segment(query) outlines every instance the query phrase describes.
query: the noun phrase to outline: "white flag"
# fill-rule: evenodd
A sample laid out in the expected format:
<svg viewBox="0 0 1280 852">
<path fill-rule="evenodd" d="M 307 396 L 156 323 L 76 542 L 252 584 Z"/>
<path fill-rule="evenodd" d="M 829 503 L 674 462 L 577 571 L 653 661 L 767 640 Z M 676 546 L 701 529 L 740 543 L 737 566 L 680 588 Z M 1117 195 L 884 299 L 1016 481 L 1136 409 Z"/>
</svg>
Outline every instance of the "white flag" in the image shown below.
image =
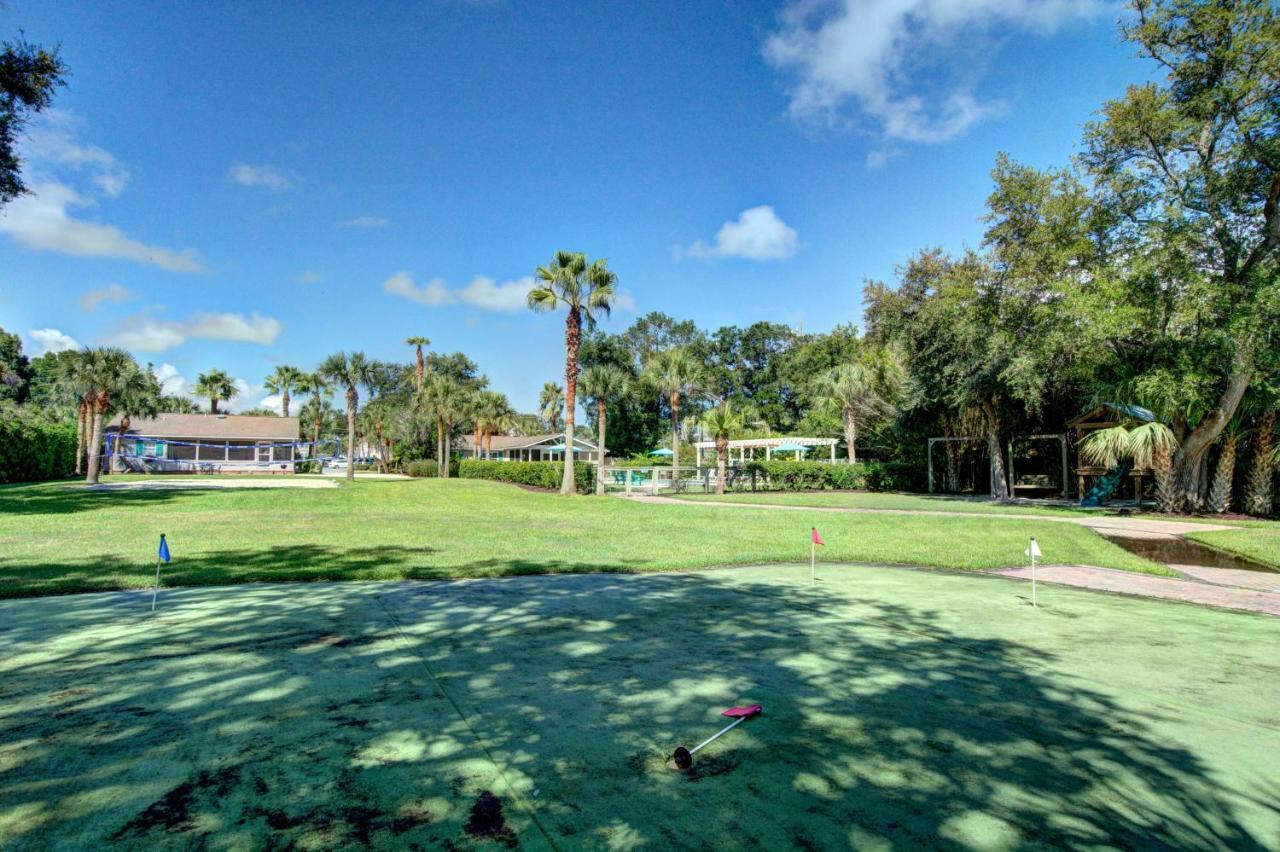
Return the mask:
<svg viewBox="0 0 1280 852">
<path fill-rule="evenodd" d="M 1030 557 L 1037 558 L 1042 558 L 1042 554 L 1037 542 L 1033 537 L 1031 541 L 1029 550 L 1024 550 L 1024 554 Z"/>
</svg>

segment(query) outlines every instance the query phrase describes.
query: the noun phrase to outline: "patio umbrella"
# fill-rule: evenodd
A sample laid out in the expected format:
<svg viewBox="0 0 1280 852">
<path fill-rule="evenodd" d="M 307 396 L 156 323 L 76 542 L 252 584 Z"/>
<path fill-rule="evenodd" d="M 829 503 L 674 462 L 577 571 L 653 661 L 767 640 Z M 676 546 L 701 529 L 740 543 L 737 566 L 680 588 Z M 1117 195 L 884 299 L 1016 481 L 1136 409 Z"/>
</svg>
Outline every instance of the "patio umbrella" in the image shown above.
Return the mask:
<svg viewBox="0 0 1280 852">
<path fill-rule="evenodd" d="M 810 448 L 806 446 L 792 443 L 784 443 L 773 448 L 774 452 L 793 452 L 797 453 L 797 459 L 801 453 L 802 454 L 809 452 Z"/>
<path fill-rule="evenodd" d="M 654 456 L 664 456 L 664 457 L 673 455 L 673 451 L 667 448 L 660 448 L 650 452 L 649 455 Z"/>
</svg>

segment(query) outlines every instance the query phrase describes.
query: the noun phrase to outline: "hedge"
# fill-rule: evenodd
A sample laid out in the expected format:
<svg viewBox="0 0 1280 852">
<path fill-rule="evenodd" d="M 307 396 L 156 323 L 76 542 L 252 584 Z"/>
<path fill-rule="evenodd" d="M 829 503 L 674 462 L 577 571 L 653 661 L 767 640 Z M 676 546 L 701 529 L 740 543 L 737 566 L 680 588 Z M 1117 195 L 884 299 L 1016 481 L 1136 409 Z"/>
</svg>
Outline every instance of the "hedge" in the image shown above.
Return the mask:
<svg viewBox="0 0 1280 852">
<path fill-rule="evenodd" d="M 53 423 L 7 413 L 0 414 L 0 483 L 40 481 L 61 478 L 69 475 L 74 471 L 77 439 L 75 425 L 71 423 Z"/>
<path fill-rule="evenodd" d="M 437 477 L 439 473 L 438 462 L 434 459 L 417 459 L 404 462 L 401 466 L 404 473 L 410 477 L 421 478 Z M 449 472 L 451 476 L 459 476 L 459 461 L 455 459 L 451 461 Z"/>
<path fill-rule="evenodd" d="M 836 464 L 812 461 L 770 461 L 749 461 L 741 468 L 745 475 L 743 485 L 754 490 L 778 490 L 793 491 L 816 490 L 864 490 L 876 491 L 899 490 L 917 490 L 919 486 L 919 475 L 914 465 L 904 462 L 868 462 L 853 464 Z"/>
<path fill-rule="evenodd" d="M 550 489 L 559 489 L 563 476 L 563 462 L 534 462 L 475 460 L 461 460 L 459 470 L 461 478 L 485 479 Z M 595 466 L 587 463 L 574 464 L 575 483 L 580 493 L 593 493 L 595 484 Z"/>
</svg>

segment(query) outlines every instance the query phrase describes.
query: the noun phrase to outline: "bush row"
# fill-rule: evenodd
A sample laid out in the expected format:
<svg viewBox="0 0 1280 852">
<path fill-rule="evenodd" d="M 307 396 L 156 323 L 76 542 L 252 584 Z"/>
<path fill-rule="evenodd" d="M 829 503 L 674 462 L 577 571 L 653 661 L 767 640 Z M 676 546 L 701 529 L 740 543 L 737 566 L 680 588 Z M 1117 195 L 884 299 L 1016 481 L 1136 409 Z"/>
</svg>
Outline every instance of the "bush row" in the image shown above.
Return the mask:
<svg viewBox="0 0 1280 852">
<path fill-rule="evenodd" d="M 470 459 L 461 461 L 459 471 L 461 478 L 485 479 L 550 489 L 559 489 L 563 476 L 563 462 L 531 462 L 478 460 Z M 579 493 L 590 493 L 595 489 L 595 465 L 579 463 L 574 466 L 575 482 Z"/>
<path fill-rule="evenodd" d="M 76 450 L 76 426 L 72 423 L 55 423 L 4 411 L 0 416 L 0 483 L 41 481 L 69 476 L 74 470 Z"/>
<path fill-rule="evenodd" d="M 866 462 L 854 464 L 834 464 L 812 461 L 770 461 L 749 461 L 741 468 L 750 480 L 743 485 L 759 490 L 781 490 L 792 491 L 815 490 L 868 490 L 872 491 L 919 490 L 922 484 L 915 466 L 905 462 Z"/>
</svg>

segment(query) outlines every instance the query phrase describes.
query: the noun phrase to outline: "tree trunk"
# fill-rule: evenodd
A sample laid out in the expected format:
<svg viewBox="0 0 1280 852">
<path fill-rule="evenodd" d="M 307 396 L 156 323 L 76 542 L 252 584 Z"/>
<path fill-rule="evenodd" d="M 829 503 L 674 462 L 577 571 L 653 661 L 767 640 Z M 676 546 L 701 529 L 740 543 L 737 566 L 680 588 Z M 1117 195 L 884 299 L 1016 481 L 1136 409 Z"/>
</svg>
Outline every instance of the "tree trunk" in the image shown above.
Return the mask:
<svg viewBox="0 0 1280 852">
<path fill-rule="evenodd" d="M 1252 357 L 1248 353 L 1238 351 L 1233 362 L 1227 385 L 1218 399 L 1217 405 L 1180 443 L 1180 448 L 1173 458 L 1173 469 L 1176 485 L 1183 495 L 1183 502 L 1192 507 L 1199 505 L 1202 497 L 1204 484 L 1201 475 L 1201 461 L 1234 415 L 1255 373 Z M 1175 511 L 1182 509 L 1179 505 Z"/>
<path fill-rule="evenodd" d="M 84 471 L 84 465 L 87 443 L 86 439 L 88 412 L 87 404 L 82 398 L 77 407 L 77 450 L 75 466 L 75 475 L 81 475 Z"/>
<path fill-rule="evenodd" d="M 717 473 L 716 494 L 722 496 L 725 492 L 726 464 L 728 452 L 728 441 L 727 437 L 717 436 L 716 441 L 717 463 Z"/>
<path fill-rule="evenodd" d="M 1225 436 L 1215 471 L 1213 482 L 1208 495 L 1207 510 L 1214 513 L 1224 513 L 1230 511 L 1232 500 L 1232 490 L 1238 438 L 1237 434 L 1232 433 Z"/>
<path fill-rule="evenodd" d="M 108 403 L 107 393 L 99 392 L 95 400 L 92 417 L 92 429 L 89 449 L 88 466 L 86 482 L 95 485 L 99 483 L 100 465 L 100 457 L 98 449 L 102 441 L 102 432 L 104 416 Z"/>
<path fill-rule="evenodd" d="M 606 425 L 606 407 L 602 397 L 597 403 L 598 423 L 598 460 L 596 480 L 596 495 L 602 495 L 606 492 L 603 478 L 604 464 L 606 453 L 605 447 Z"/>
<path fill-rule="evenodd" d="M 571 307 L 567 314 L 565 339 L 566 347 L 565 429 L 565 457 L 561 491 L 561 495 L 571 495 L 576 492 L 574 471 L 574 433 L 576 398 L 576 387 L 578 376 L 578 354 L 581 337 L 581 317 L 579 308 Z"/>
<path fill-rule="evenodd" d="M 856 464 L 856 435 L 857 431 L 853 411 L 848 405 L 843 408 L 843 417 L 844 435 L 847 445 L 847 457 L 850 464 Z"/>
<path fill-rule="evenodd" d="M 353 387 L 349 387 L 346 392 L 346 397 L 348 428 L 348 449 L 347 454 L 348 466 L 346 476 L 348 482 L 354 482 L 355 448 L 355 429 L 358 400 L 357 392 Z"/>
<path fill-rule="evenodd" d="M 1275 460 L 1275 438 L 1276 412 L 1272 410 L 1263 414 L 1259 423 L 1258 430 L 1253 441 L 1253 450 L 1247 483 L 1244 510 L 1250 514 L 1260 516 L 1270 515 L 1273 507 L 1272 483 Z"/>
<path fill-rule="evenodd" d="M 1166 449 L 1160 449 L 1155 454 L 1153 462 L 1156 484 L 1156 499 L 1158 512 L 1167 513 L 1175 513 L 1181 510 L 1185 502 L 1185 493 L 1179 486 L 1174 468 L 1173 457 L 1170 451 Z"/>
<path fill-rule="evenodd" d="M 678 467 L 680 455 L 679 452 L 679 422 L 680 396 L 678 392 L 672 392 L 671 397 L 672 419 L 672 462 L 673 468 Z"/>
<path fill-rule="evenodd" d="M 289 417 L 291 397 L 287 388 L 282 389 L 282 417 Z"/>
<path fill-rule="evenodd" d="M 210 402 L 210 413 L 216 415 L 218 412 L 218 401 L 219 401 L 217 397 L 211 397 Z"/>
<path fill-rule="evenodd" d="M 437 455 L 438 469 L 437 474 L 438 478 L 448 478 L 449 473 L 447 459 L 445 456 L 445 433 L 443 417 L 437 414 Z"/>
<path fill-rule="evenodd" d="M 985 415 L 987 430 L 987 440 L 991 469 L 991 497 L 1004 503 L 1009 497 L 1006 469 L 1001 447 L 1000 436 L 1000 424 L 994 405 L 991 401 L 983 402 L 982 409 Z"/>
<path fill-rule="evenodd" d="M 420 392 L 423 384 L 425 373 L 425 361 L 421 346 L 416 346 L 416 390 Z"/>
<path fill-rule="evenodd" d="M 451 452 L 451 437 L 452 423 L 446 423 L 444 434 L 444 469 L 446 478 L 450 476 Z"/>
</svg>

